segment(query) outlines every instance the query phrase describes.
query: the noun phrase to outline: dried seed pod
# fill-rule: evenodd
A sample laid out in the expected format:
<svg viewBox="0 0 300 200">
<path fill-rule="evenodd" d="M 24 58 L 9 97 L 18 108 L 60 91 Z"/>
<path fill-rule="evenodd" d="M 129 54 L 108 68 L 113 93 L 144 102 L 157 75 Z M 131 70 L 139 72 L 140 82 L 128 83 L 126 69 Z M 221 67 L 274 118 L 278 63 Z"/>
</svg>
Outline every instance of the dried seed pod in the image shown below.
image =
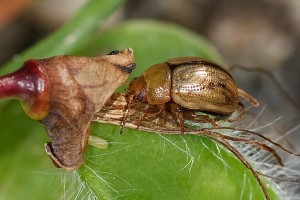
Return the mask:
<svg viewBox="0 0 300 200">
<path fill-rule="evenodd" d="M 0 78 L 0 97 L 14 97 L 21 99 L 23 107 L 27 114 L 32 118 L 40 121 L 44 124 L 50 138 L 51 142 L 45 144 L 45 149 L 47 153 L 51 158 L 56 166 L 69 170 L 77 169 L 83 162 L 85 148 L 90 134 L 90 123 L 95 113 L 99 111 L 107 100 L 119 86 L 123 84 L 135 66 L 132 48 L 121 51 L 113 51 L 107 55 L 96 57 L 57 56 L 45 59 L 27 61 L 18 71 Z"/>
</svg>

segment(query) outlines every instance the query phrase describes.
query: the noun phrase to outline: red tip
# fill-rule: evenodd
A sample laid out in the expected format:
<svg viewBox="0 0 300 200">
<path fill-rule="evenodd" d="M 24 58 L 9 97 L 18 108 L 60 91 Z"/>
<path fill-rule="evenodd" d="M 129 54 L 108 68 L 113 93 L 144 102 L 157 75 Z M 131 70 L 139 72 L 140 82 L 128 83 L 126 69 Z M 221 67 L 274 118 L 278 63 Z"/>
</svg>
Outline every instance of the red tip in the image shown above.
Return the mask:
<svg viewBox="0 0 300 200">
<path fill-rule="evenodd" d="M 36 60 L 30 60 L 25 62 L 21 68 L 15 72 L 4 76 L 0 78 L 0 98 L 15 98 L 23 100 L 25 112 L 31 117 L 35 119 L 40 119 L 41 115 L 45 115 L 45 112 L 48 112 L 49 87 L 48 78 L 44 73 L 41 67 L 40 68 L 40 63 Z"/>
</svg>

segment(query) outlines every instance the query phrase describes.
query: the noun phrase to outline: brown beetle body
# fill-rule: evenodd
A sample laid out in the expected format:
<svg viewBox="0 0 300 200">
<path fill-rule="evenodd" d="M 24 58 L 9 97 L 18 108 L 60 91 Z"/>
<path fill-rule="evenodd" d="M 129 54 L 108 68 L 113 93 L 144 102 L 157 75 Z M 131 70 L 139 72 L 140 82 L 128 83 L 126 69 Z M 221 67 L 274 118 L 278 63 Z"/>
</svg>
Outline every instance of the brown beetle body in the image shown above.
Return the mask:
<svg viewBox="0 0 300 200">
<path fill-rule="evenodd" d="M 128 96 L 134 101 L 142 101 L 154 105 L 158 105 L 167 103 L 171 101 L 174 102 L 180 106 L 188 109 L 206 111 L 221 114 L 231 114 L 238 108 L 238 101 L 239 91 L 231 75 L 223 68 L 217 64 L 211 61 L 197 57 L 182 57 L 180 58 L 170 59 L 166 62 L 154 65 L 144 72 L 142 75 L 131 82 L 128 89 Z M 246 98 L 258 104 L 255 99 L 246 93 Z"/>
</svg>

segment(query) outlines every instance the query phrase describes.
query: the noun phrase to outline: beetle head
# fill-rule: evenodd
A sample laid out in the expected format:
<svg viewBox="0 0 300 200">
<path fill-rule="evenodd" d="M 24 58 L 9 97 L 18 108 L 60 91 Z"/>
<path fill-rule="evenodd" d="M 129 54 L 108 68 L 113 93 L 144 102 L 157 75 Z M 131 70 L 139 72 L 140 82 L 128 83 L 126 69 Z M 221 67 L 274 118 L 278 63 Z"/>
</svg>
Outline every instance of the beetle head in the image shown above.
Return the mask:
<svg viewBox="0 0 300 200">
<path fill-rule="evenodd" d="M 139 101 L 143 102 L 147 102 L 147 95 L 146 84 L 145 80 L 143 76 L 141 76 L 136 78 L 131 81 L 127 90 L 127 93 L 129 102 L 135 102 Z"/>
</svg>

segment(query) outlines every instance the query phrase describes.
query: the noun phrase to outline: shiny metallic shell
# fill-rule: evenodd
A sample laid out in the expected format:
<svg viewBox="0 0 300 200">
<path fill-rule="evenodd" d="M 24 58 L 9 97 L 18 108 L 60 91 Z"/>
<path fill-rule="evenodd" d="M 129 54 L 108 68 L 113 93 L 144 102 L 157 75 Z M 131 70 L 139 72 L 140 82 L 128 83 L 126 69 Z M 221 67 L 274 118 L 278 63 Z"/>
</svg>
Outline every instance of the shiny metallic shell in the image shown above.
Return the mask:
<svg viewBox="0 0 300 200">
<path fill-rule="evenodd" d="M 224 114 L 229 114 L 235 111 L 238 105 L 238 94 L 237 87 L 231 75 L 223 68 L 211 61 L 196 57 L 184 57 L 167 60 L 167 62 L 172 71 L 172 78 L 171 95 L 174 102 L 185 108 L 217 113 Z"/>
<path fill-rule="evenodd" d="M 169 66 L 165 63 L 160 63 L 152 66 L 147 70 L 144 72 L 143 76 L 146 83 L 147 95 L 147 100 L 149 104 L 153 104 L 153 105 L 166 103 L 170 101 L 171 99 L 171 94 L 170 96 L 171 90 L 171 71 Z"/>
</svg>

